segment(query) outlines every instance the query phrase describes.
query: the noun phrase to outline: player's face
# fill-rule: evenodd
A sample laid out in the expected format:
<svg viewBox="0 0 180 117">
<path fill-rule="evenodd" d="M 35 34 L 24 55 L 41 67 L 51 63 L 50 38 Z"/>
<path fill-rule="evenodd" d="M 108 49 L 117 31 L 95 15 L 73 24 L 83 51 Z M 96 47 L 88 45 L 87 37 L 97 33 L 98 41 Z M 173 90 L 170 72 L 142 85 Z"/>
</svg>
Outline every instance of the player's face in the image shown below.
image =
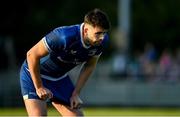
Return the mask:
<svg viewBox="0 0 180 117">
<path fill-rule="evenodd" d="M 90 25 L 87 24 L 87 26 L 85 26 L 85 31 L 84 35 L 85 33 L 84 39 L 85 37 L 85 43 L 89 44 L 93 46 L 100 45 L 102 42 L 106 33 L 107 33 L 107 30 L 105 30 L 99 27 L 94 27 Z"/>
</svg>

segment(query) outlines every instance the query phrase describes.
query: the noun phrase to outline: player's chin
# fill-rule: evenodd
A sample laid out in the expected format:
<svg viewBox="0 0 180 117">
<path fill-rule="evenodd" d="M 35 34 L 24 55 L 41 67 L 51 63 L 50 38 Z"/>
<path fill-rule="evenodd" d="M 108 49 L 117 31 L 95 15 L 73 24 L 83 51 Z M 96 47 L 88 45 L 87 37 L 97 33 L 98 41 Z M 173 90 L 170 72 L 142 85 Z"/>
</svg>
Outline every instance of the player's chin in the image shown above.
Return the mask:
<svg viewBox="0 0 180 117">
<path fill-rule="evenodd" d="M 96 46 L 102 45 L 100 44 L 103 42 L 99 41 L 95 41 L 97 42 L 92 42 L 91 45 Z"/>
</svg>

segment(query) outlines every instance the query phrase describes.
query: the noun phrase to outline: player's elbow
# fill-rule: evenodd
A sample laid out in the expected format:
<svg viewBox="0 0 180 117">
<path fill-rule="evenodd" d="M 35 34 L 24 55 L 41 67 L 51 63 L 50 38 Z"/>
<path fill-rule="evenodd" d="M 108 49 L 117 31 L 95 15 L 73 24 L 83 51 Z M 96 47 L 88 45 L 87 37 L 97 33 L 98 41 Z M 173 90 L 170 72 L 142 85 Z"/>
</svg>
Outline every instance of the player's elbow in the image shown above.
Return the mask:
<svg viewBox="0 0 180 117">
<path fill-rule="evenodd" d="M 31 52 L 29 50 L 26 54 L 26 58 L 28 58 L 32 56 Z"/>
<path fill-rule="evenodd" d="M 93 71 L 96 67 L 96 64 L 92 64 L 86 63 L 84 66 L 85 68 L 91 70 L 89 71 Z"/>
<path fill-rule="evenodd" d="M 28 61 L 34 59 L 36 59 L 37 58 L 34 53 L 30 50 L 26 53 L 26 57 Z"/>
<path fill-rule="evenodd" d="M 26 54 L 26 58 L 28 62 L 30 59 L 31 57 L 32 59 L 32 55 L 30 51 L 29 50 Z"/>
</svg>

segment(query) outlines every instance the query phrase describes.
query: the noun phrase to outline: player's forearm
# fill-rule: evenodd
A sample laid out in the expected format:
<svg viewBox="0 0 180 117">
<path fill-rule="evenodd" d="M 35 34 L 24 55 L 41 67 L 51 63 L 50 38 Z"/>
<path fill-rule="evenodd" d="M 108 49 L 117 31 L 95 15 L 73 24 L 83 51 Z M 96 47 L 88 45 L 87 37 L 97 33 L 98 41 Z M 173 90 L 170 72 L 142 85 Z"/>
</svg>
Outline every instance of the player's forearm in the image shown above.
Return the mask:
<svg viewBox="0 0 180 117">
<path fill-rule="evenodd" d="M 84 86 L 90 76 L 94 70 L 96 66 L 96 64 L 90 65 L 85 64 L 81 70 L 78 81 L 77 81 L 75 89 L 73 93 L 74 94 L 78 94 L 79 95 L 83 86 Z"/>
<path fill-rule="evenodd" d="M 31 77 L 33 81 L 33 83 L 36 89 L 40 88 L 41 86 L 42 88 L 42 80 L 40 78 L 39 63 L 40 59 L 36 57 L 32 54 L 31 53 L 27 53 L 27 64 L 28 62 L 29 71 L 31 75 Z"/>
</svg>

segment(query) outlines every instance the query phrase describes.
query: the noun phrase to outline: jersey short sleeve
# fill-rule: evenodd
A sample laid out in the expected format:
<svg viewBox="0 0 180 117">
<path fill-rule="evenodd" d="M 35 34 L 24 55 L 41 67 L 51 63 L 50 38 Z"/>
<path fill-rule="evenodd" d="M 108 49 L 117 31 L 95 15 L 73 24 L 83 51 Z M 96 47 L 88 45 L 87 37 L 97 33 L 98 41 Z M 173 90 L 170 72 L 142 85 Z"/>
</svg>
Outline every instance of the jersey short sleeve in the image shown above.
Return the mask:
<svg viewBox="0 0 180 117">
<path fill-rule="evenodd" d="M 60 51 L 64 49 L 66 45 L 66 40 L 65 42 L 64 36 L 61 32 L 61 29 L 59 28 L 57 28 L 55 29 L 48 34 L 43 38 L 43 41 L 45 45 L 49 52 L 56 52 Z"/>
</svg>

